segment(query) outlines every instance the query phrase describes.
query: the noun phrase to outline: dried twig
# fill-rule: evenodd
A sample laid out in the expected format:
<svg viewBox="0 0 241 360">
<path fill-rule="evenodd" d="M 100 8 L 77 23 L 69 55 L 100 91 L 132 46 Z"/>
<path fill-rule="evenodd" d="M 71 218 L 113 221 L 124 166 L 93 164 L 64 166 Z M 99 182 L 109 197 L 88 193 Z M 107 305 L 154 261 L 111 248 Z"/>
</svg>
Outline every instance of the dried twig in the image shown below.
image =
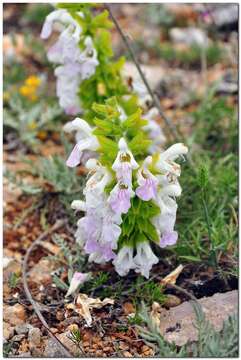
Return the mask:
<svg viewBox="0 0 241 360">
<path fill-rule="evenodd" d="M 141 78 L 145 85 L 152 99 L 160 114 L 168 128 L 169 132 L 173 137 L 177 141 L 180 137 L 175 126 L 171 121 L 163 112 L 160 105 L 159 100 L 152 90 L 137 60 L 134 52 L 131 46 L 127 37 L 122 30 L 117 20 L 113 14 L 111 8 L 109 4 L 105 4 L 105 6 L 108 10 L 111 17 L 117 29 L 120 34 L 123 41 L 128 50 L 131 57 L 136 66 Z"/>
<path fill-rule="evenodd" d="M 184 289 L 181 287 L 175 284 L 170 284 L 169 282 L 168 287 L 171 287 L 187 296 L 192 300 L 196 302 L 197 302 L 197 298 L 192 294 L 185 289 Z"/>
<path fill-rule="evenodd" d="M 68 350 L 57 337 L 53 334 L 43 316 L 40 310 L 38 303 L 34 301 L 34 300 L 29 289 L 27 281 L 27 276 L 28 260 L 30 256 L 31 253 L 36 246 L 41 244 L 41 242 L 46 236 L 55 231 L 61 227 L 66 223 L 66 221 L 58 220 L 52 227 L 41 234 L 31 245 L 28 249 L 25 255 L 22 266 L 22 274 L 23 284 L 26 296 L 32 305 L 34 310 L 36 313 L 43 326 L 47 331 L 49 335 L 57 345 L 60 349 L 64 356 L 70 358 L 72 357 L 71 353 Z"/>
</svg>

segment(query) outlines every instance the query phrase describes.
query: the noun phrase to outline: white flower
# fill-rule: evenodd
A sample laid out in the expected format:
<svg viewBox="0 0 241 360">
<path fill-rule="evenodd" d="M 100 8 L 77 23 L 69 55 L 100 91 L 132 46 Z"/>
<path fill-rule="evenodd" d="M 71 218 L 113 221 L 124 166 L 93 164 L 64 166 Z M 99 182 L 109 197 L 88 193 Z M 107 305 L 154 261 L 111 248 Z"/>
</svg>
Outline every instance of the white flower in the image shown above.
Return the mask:
<svg viewBox="0 0 241 360">
<path fill-rule="evenodd" d="M 120 215 L 120 214 L 124 213 L 126 214 L 131 206 L 131 204 L 130 200 L 135 194 L 131 187 L 129 187 L 121 182 L 118 182 L 115 186 L 110 193 L 108 200 L 109 205 L 110 204 L 111 208 L 115 213 Z"/>
<path fill-rule="evenodd" d="M 63 31 L 60 35 L 57 41 L 54 45 L 50 47 L 47 53 L 48 60 L 53 63 L 60 64 L 71 63 L 75 62 L 79 59 L 80 55 L 80 49 L 76 40 L 73 36 L 72 32 L 71 31 L 69 26 L 68 28 Z"/>
<path fill-rule="evenodd" d="M 153 157 L 149 156 L 144 160 L 142 167 L 138 170 L 137 175 L 137 181 L 139 186 L 137 187 L 136 191 L 135 191 L 138 197 L 145 201 L 148 201 L 152 199 L 155 199 L 157 195 L 157 188 L 159 181 L 148 169 L 148 167 L 152 162 L 152 158 Z"/>
<path fill-rule="evenodd" d="M 80 104 L 80 100 L 78 94 L 78 92 L 81 80 L 79 75 L 80 71 L 80 65 L 76 63 L 69 63 L 57 67 L 55 70 L 55 74 L 57 78 L 56 85 L 56 92 L 59 99 L 59 103 L 61 107 L 65 110 L 66 114 L 71 115 L 75 115 L 82 111 Z"/>
<path fill-rule="evenodd" d="M 149 273 L 153 265 L 158 263 L 159 259 L 155 256 L 151 249 L 150 245 L 146 242 L 142 242 L 137 245 L 137 253 L 135 257 L 134 258 L 135 267 L 135 271 L 142 274 L 142 275 L 148 279 L 149 277 Z"/>
<path fill-rule="evenodd" d="M 81 52 L 78 60 L 81 65 L 81 76 L 82 80 L 88 79 L 90 77 L 95 73 L 96 68 L 99 64 L 99 62 L 97 56 L 97 52 L 93 45 L 93 42 L 90 36 L 87 36 L 84 41 L 85 47 L 86 45 L 85 50 Z"/>
<path fill-rule="evenodd" d="M 83 247 L 87 239 L 86 226 L 86 217 L 83 217 L 79 219 L 77 223 L 77 229 L 74 235 L 77 243 L 82 247 Z"/>
<path fill-rule="evenodd" d="M 82 30 L 78 23 L 74 20 L 67 10 L 63 9 L 59 9 L 52 12 L 46 17 L 41 33 L 41 38 L 43 39 L 47 39 L 51 34 L 53 30 L 53 26 L 55 22 L 65 25 L 72 25 L 74 29 L 74 37 L 75 37 L 77 41 L 79 41 L 80 35 Z M 78 15 L 80 16 L 84 16 L 79 12 Z"/>
<path fill-rule="evenodd" d="M 172 174 L 176 176 L 180 176 L 181 170 L 180 165 L 174 162 L 179 156 L 187 153 L 188 152 L 188 148 L 181 143 L 177 143 L 168 148 L 168 149 L 159 155 L 159 158 L 156 164 L 156 168 L 161 172 L 164 172 L 164 174 L 168 173 Z"/>
<path fill-rule="evenodd" d="M 78 117 L 72 121 L 68 122 L 64 125 L 63 130 L 68 133 L 75 132 L 76 132 L 75 137 L 77 142 L 83 139 L 83 138 L 87 138 L 91 136 L 92 136 L 92 132 L 93 130 L 91 126 L 84 120 Z"/>
<path fill-rule="evenodd" d="M 90 171 L 90 163 L 92 167 L 92 173 L 94 170 L 94 174 L 89 178 L 83 191 L 86 198 L 87 208 L 96 208 L 96 210 L 103 211 L 103 207 L 106 201 L 107 196 L 104 191 L 105 187 L 109 184 L 112 179 L 112 175 L 104 166 L 98 165 L 98 161 L 95 159 L 91 159 L 86 162 L 86 166 Z"/>
<path fill-rule="evenodd" d="M 70 283 L 70 285 L 67 293 L 65 296 L 67 297 L 71 295 L 77 291 L 80 285 L 82 285 L 82 284 L 90 279 L 91 275 L 92 274 L 88 273 L 75 272 Z"/>
<path fill-rule="evenodd" d="M 157 231 L 160 236 L 164 233 L 173 232 L 176 219 L 177 204 L 173 197 L 181 196 L 181 189 L 180 185 L 177 180 L 173 183 L 169 183 L 169 182 L 166 176 L 159 176 L 159 180 L 162 186 L 158 193 L 156 200 L 157 203 L 160 208 L 160 214 L 152 219 L 152 222 L 156 228 Z"/>
<path fill-rule="evenodd" d="M 159 150 L 161 145 L 165 143 L 166 139 L 166 138 L 160 126 L 155 120 L 158 114 L 159 113 L 157 108 L 153 106 L 147 113 L 143 115 L 144 120 L 148 120 L 148 124 L 144 126 L 143 125 L 143 130 L 147 131 L 150 138 L 151 140 L 152 138 L 152 143 L 148 150 L 151 154 L 158 151 Z"/>
<path fill-rule="evenodd" d="M 98 140 L 96 136 L 92 135 L 92 130 L 93 130 L 83 119 L 77 118 L 72 122 L 66 124 L 64 130 L 68 132 L 75 131 L 76 129 L 77 133 L 76 137 L 77 143 L 71 153 L 66 163 L 68 167 L 74 167 L 78 165 L 81 161 L 81 159 L 84 150 L 88 150 L 95 151 L 99 148 L 99 144 Z"/>
<path fill-rule="evenodd" d="M 135 264 L 133 260 L 133 248 L 126 246 L 125 246 L 121 248 L 117 255 L 117 256 L 113 262 L 113 264 L 115 267 L 115 269 L 120 276 L 126 276 L 130 269 L 134 269 L 135 268 Z"/>
<path fill-rule="evenodd" d="M 119 149 L 117 156 L 112 166 L 112 168 L 116 173 L 117 179 L 126 185 L 131 186 L 132 180 L 132 171 L 133 169 L 137 169 L 139 166 L 130 150 L 129 150 L 126 142 L 124 138 L 120 138 L 118 145 Z"/>
<path fill-rule="evenodd" d="M 71 208 L 75 210 L 77 210 L 85 212 L 87 207 L 86 206 L 86 202 L 79 200 L 74 200 L 71 204 Z"/>
</svg>

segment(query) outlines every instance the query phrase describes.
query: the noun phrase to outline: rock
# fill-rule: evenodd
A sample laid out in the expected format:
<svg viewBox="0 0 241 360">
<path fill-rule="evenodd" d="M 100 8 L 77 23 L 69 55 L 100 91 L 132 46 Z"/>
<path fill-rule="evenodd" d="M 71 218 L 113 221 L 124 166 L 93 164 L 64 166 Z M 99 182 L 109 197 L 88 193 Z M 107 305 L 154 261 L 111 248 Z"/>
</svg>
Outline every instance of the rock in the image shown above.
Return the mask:
<svg viewBox="0 0 241 360">
<path fill-rule="evenodd" d="M 15 332 L 18 334 L 28 334 L 29 330 L 34 327 L 31 326 L 33 325 L 27 324 L 20 324 L 22 325 L 17 325 L 15 328 Z"/>
<path fill-rule="evenodd" d="M 176 345 L 181 346 L 185 344 L 189 341 L 197 341 L 197 330 L 193 324 L 195 324 L 195 316 L 193 308 L 190 302 L 185 302 L 169 310 L 162 311 L 159 318 L 160 320 L 160 332 L 168 342 L 175 342 Z M 226 293 L 218 293 L 210 297 L 206 297 L 198 300 L 202 306 L 206 317 L 218 332 L 221 330 L 223 325 L 223 321 L 238 310 L 238 290 L 234 290 Z"/>
<path fill-rule="evenodd" d="M 9 340 L 14 334 L 14 327 L 13 327 L 9 324 L 7 322 L 3 321 L 3 336 L 5 340 Z"/>
<path fill-rule="evenodd" d="M 200 29 L 192 27 L 187 27 L 189 28 L 172 28 L 169 33 L 171 39 L 174 43 L 179 44 L 181 43 L 189 46 L 196 45 L 200 47 L 207 47 L 209 42 L 209 40 L 205 33 Z"/>
<path fill-rule="evenodd" d="M 11 341 L 16 342 L 21 342 L 25 336 L 24 334 L 21 334 L 13 336 L 13 339 L 12 337 Z"/>
<path fill-rule="evenodd" d="M 16 355 L 13 357 L 16 357 L 19 358 L 17 357 L 22 358 L 31 358 L 32 357 L 30 352 L 26 352 L 22 353 L 18 354 L 20 355 Z"/>
<path fill-rule="evenodd" d="M 26 319 L 26 313 L 25 309 L 22 305 L 18 304 L 16 304 L 12 306 L 3 305 L 3 319 L 7 322 L 14 326 L 19 325 L 24 323 Z"/>
<path fill-rule="evenodd" d="M 29 277 L 35 282 L 39 284 L 44 284 L 48 283 L 52 281 L 51 272 L 53 269 L 53 264 L 51 264 L 48 260 L 44 259 L 41 259 L 31 270 L 29 273 Z"/>
<path fill-rule="evenodd" d="M 166 299 L 164 305 L 164 306 L 168 308 L 173 307 L 180 305 L 181 301 L 177 296 L 171 294 L 167 294 L 169 295 L 166 295 Z"/>
<path fill-rule="evenodd" d="M 28 338 L 30 345 L 30 347 L 35 347 L 40 345 L 41 339 L 42 334 L 39 328 L 34 328 L 34 327 L 29 330 L 29 333 Z"/>
<path fill-rule="evenodd" d="M 56 335 L 58 338 L 63 344 L 71 353 L 72 355 L 76 355 L 80 353 L 80 350 L 78 346 L 70 339 L 71 335 L 71 333 L 72 332 L 68 331 L 67 332 L 59 334 L 56 334 Z"/>
<path fill-rule="evenodd" d="M 50 358 L 56 358 L 63 357 L 63 354 L 60 349 L 57 345 L 52 339 L 48 339 L 47 342 L 43 355 L 43 357 Z"/>
<path fill-rule="evenodd" d="M 124 314 L 127 315 L 135 313 L 136 311 L 132 303 L 129 302 L 125 302 L 123 305 Z"/>
</svg>

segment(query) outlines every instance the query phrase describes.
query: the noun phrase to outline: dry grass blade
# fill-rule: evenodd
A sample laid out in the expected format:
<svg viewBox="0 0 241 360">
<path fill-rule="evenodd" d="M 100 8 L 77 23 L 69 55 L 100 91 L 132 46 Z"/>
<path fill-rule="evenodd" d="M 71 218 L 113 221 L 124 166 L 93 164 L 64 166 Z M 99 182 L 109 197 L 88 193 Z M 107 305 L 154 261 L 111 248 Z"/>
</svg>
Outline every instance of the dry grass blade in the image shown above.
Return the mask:
<svg viewBox="0 0 241 360">
<path fill-rule="evenodd" d="M 41 244 L 41 242 L 46 236 L 60 228 L 64 225 L 66 221 L 58 220 L 52 227 L 41 234 L 32 244 L 27 251 L 24 258 L 22 268 L 22 274 L 23 284 L 26 295 L 26 296 L 32 305 L 34 310 L 36 313 L 39 319 L 50 336 L 59 348 L 64 356 L 65 357 L 72 357 L 72 355 L 54 334 L 53 334 L 44 318 L 39 308 L 39 306 L 34 300 L 29 289 L 27 281 L 27 276 L 28 260 L 29 258 L 31 253 L 36 246 Z"/>
<path fill-rule="evenodd" d="M 111 9 L 110 5 L 106 4 L 105 5 L 105 6 L 109 12 L 110 16 L 114 23 L 117 29 L 120 34 L 123 41 L 128 50 L 131 57 L 139 73 L 141 78 L 145 85 L 153 101 L 165 123 L 170 133 L 177 142 L 180 137 L 175 126 L 171 121 L 170 119 L 166 117 L 161 108 L 159 101 L 157 97 L 152 90 L 137 60 L 133 50 L 129 42 L 127 37 L 123 32 L 120 26 Z"/>
</svg>

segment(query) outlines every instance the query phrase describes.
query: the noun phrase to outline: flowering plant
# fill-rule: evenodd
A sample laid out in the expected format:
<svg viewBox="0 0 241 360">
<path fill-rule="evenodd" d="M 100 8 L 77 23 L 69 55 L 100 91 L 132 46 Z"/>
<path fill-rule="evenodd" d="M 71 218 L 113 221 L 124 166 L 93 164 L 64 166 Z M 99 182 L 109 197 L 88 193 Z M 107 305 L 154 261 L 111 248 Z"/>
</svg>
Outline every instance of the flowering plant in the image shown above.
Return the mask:
<svg viewBox="0 0 241 360">
<path fill-rule="evenodd" d="M 157 114 L 157 109 L 151 106 L 150 98 L 145 87 L 137 81 L 131 81 L 131 89 L 123 78 L 121 71 L 123 60 L 112 62 L 112 50 L 110 44 L 110 35 L 107 29 L 111 27 L 107 10 L 94 17 L 91 16 L 90 5 L 70 4 L 61 4 L 59 9 L 48 15 L 42 30 L 42 37 L 47 38 L 51 33 L 55 22 L 61 25 L 61 33 L 56 43 L 49 49 L 48 56 L 49 60 L 58 64 L 54 72 L 57 77 L 57 94 L 61 105 L 68 114 L 84 113 L 85 120 L 78 117 L 64 126 L 66 132 L 75 132 L 76 143 L 67 161 L 67 165 L 72 168 L 84 162 L 89 174 L 84 191 L 85 200 L 75 200 L 71 207 L 86 214 L 78 220 L 75 237 L 89 256 L 89 261 L 103 263 L 112 260 L 116 270 L 122 277 L 132 269 L 148 278 L 151 267 L 159 261 L 153 251 L 156 246 L 164 247 L 175 244 L 178 236 L 174 229 L 177 206 L 175 197 L 181 195 L 181 188 L 178 181 L 180 174 L 180 166 L 174 161 L 180 156 L 187 153 L 187 149 L 182 143 L 174 144 L 165 151 L 160 148 L 165 139 L 159 126 L 154 120 Z"/>
</svg>

